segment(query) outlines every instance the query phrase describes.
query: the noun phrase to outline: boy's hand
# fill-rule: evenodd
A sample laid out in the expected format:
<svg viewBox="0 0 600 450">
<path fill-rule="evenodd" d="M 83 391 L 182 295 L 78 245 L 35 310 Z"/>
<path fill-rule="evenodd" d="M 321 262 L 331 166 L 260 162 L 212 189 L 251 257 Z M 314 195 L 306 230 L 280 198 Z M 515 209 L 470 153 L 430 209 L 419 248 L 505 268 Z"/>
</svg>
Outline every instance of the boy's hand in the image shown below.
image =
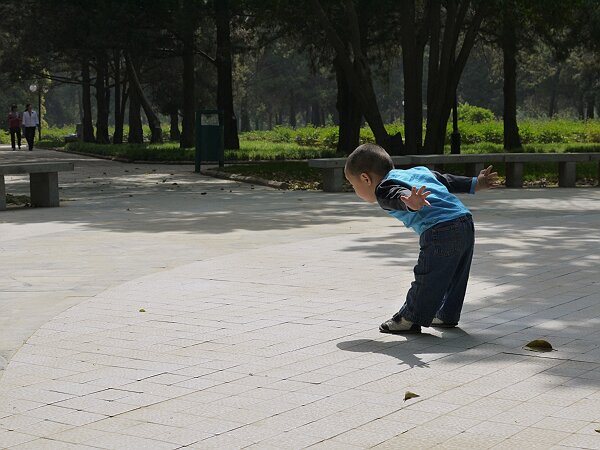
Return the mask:
<svg viewBox="0 0 600 450">
<path fill-rule="evenodd" d="M 492 188 L 496 186 L 498 176 L 497 172 L 492 172 L 492 166 L 490 165 L 485 169 L 480 172 L 477 178 L 477 183 L 475 187 L 475 192 L 482 190 L 488 189 Z"/>
<path fill-rule="evenodd" d="M 416 187 L 413 186 L 410 196 L 400 196 L 401 200 L 405 203 L 408 208 L 414 211 L 418 211 L 425 206 L 431 206 L 429 202 L 426 198 L 432 193 L 429 191 L 425 191 L 425 186 L 423 186 L 417 191 Z"/>
</svg>

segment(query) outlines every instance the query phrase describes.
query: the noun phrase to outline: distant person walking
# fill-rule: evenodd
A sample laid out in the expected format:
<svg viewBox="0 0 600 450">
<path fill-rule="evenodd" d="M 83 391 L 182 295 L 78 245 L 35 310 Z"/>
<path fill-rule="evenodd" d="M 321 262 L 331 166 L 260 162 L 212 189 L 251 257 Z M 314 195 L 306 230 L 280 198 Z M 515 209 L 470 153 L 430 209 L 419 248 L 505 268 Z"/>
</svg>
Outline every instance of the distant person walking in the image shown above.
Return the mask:
<svg viewBox="0 0 600 450">
<path fill-rule="evenodd" d="M 17 105 L 13 104 L 11 107 L 11 110 L 8 115 L 8 120 L 11 139 L 12 150 L 16 150 L 15 141 L 15 136 L 17 139 L 18 148 L 21 149 L 21 134 L 22 118 L 21 114 L 17 110 Z"/>
<path fill-rule="evenodd" d="M 24 130 L 25 137 L 27 141 L 29 150 L 33 150 L 35 135 L 36 128 L 39 127 L 39 120 L 37 112 L 33 111 L 31 104 L 27 103 L 26 108 L 23 114 L 23 119 L 22 123 Z"/>
</svg>

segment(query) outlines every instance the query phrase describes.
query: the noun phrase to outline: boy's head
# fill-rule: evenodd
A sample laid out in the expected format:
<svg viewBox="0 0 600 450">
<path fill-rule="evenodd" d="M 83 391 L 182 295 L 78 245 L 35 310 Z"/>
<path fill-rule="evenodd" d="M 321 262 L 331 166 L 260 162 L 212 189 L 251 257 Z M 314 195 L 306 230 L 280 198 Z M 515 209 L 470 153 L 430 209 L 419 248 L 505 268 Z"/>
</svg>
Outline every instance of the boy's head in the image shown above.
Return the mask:
<svg viewBox="0 0 600 450">
<path fill-rule="evenodd" d="M 18 105 L 15 104 L 11 105 L 11 111 L 13 111 L 13 112 L 17 110 L 17 106 Z"/>
<path fill-rule="evenodd" d="M 394 168 L 393 161 L 387 152 L 381 147 L 375 144 L 363 144 L 358 147 L 348 156 L 344 170 L 344 174 L 353 187 L 357 195 L 362 199 L 368 202 L 372 203 L 376 202 L 375 190 L 377 186 L 390 170 Z"/>
</svg>

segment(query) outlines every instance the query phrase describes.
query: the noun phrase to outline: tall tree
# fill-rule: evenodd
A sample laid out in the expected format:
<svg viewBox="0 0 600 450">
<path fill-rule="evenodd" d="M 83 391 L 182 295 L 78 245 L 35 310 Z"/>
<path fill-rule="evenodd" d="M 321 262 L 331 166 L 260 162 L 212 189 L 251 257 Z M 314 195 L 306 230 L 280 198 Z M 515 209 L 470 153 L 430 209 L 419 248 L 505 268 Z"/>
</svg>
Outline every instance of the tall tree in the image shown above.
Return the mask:
<svg viewBox="0 0 600 450">
<path fill-rule="evenodd" d="M 416 154 L 422 152 L 423 130 L 423 100 L 422 96 L 423 82 L 424 49 L 431 29 L 431 36 L 430 55 L 436 55 L 439 47 L 439 38 L 440 22 L 439 13 L 441 5 L 441 0 L 431 0 L 428 10 L 422 12 L 424 18 L 418 19 L 417 14 L 417 8 L 415 0 L 403 0 L 400 4 L 402 56 L 404 72 L 404 109 L 405 143 L 407 153 Z M 429 73 L 433 75 L 436 71 L 435 58 L 430 58 Z M 433 99 L 435 84 L 430 82 L 429 87 L 430 98 Z M 429 11 L 429 21 L 427 21 L 427 11 Z"/>
<path fill-rule="evenodd" d="M 130 82 L 130 89 L 132 97 L 134 92 L 136 98 L 140 103 L 146 115 L 151 133 L 151 143 L 157 143 L 162 142 L 162 130 L 159 118 L 153 110 L 153 108 L 144 92 L 138 77 L 138 72 L 137 65 L 131 55 L 126 55 L 125 59 L 127 70 L 128 78 Z"/>
<path fill-rule="evenodd" d="M 489 42 L 495 43 L 501 48 L 503 57 L 503 80 L 504 104 L 503 111 L 504 133 L 504 149 L 509 150 L 520 149 L 522 145 L 517 120 L 517 81 L 519 53 L 524 52 L 535 52 L 537 44 L 541 41 L 545 43 L 554 50 L 554 57 L 556 61 L 564 60 L 568 53 L 568 49 L 572 44 L 564 31 L 568 28 L 574 26 L 573 15 L 580 6 L 580 0 L 565 2 L 558 0 L 495 0 L 488 3 L 489 13 L 482 28 L 483 38 Z M 555 108 L 556 90 L 550 100 L 549 114 L 553 114 Z M 560 70 L 556 70 L 553 80 L 554 89 L 556 88 Z"/>
<path fill-rule="evenodd" d="M 90 65 L 89 60 L 84 55 L 81 62 L 82 68 L 81 67 L 82 81 L 82 109 L 83 113 L 82 120 L 82 130 L 83 134 L 82 138 L 84 142 L 95 142 L 95 141 L 92 117 L 91 96 L 91 92 L 90 88 L 91 84 L 90 75 Z"/>
<path fill-rule="evenodd" d="M 432 1 L 429 10 L 430 37 L 428 71 L 427 110 L 427 120 L 424 153 L 443 153 L 447 124 L 461 75 L 474 44 L 485 14 L 486 3 L 468 0 L 448 0 L 443 7 L 438 1 Z M 406 80 L 406 72 L 411 68 L 404 67 Z"/>
<path fill-rule="evenodd" d="M 95 82 L 97 105 L 96 138 L 97 143 L 104 144 L 109 144 L 109 133 L 108 126 L 109 112 L 110 90 L 108 84 L 108 63 L 106 54 L 103 50 L 99 50 L 96 54 L 96 82 Z"/>
<path fill-rule="evenodd" d="M 121 50 L 116 48 L 113 52 L 113 68 L 114 90 L 114 123 L 113 144 L 119 144 L 123 142 L 123 131 L 124 125 L 125 107 L 128 95 L 126 77 L 123 76 L 121 56 Z"/>
<path fill-rule="evenodd" d="M 345 33 L 340 32 L 335 26 L 336 21 L 331 21 L 319 0 L 311 0 L 311 5 L 326 35 L 331 46 L 335 49 L 337 62 L 351 91 L 355 93 L 363 114 L 373 132 L 376 142 L 385 148 L 392 154 L 400 154 L 403 149 L 402 135 L 398 134 L 393 136 L 388 134 L 378 107 L 377 100 L 373 86 L 371 71 L 365 50 L 365 36 L 366 30 L 362 27 L 353 0 L 344 0 L 341 10 L 345 27 Z M 368 11 L 365 7 L 360 17 L 364 18 Z"/>
<path fill-rule="evenodd" d="M 334 60 L 334 66 L 337 84 L 337 97 L 336 106 L 339 116 L 339 125 L 337 151 L 343 154 L 348 154 L 356 148 L 359 142 L 360 136 L 360 129 L 362 118 L 362 111 L 361 106 L 356 96 L 354 95 L 338 56 Z"/>
<path fill-rule="evenodd" d="M 216 21 L 216 55 L 215 60 L 217 71 L 217 106 L 219 110 L 223 111 L 224 129 L 224 146 L 228 149 L 239 149 L 239 140 L 237 130 L 237 120 L 234 112 L 233 101 L 232 68 L 232 55 L 231 32 L 230 25 L 231 17 L 230 0 L 214 0 L 215 15 Z"/>
</svg>

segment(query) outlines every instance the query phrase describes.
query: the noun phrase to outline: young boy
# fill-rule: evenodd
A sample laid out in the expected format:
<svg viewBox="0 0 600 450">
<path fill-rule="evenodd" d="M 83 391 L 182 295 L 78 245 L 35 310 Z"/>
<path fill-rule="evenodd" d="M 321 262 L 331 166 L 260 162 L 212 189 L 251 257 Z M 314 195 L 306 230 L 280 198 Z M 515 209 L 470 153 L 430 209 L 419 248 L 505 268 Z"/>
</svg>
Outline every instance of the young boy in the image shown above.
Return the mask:
<svg viewBox="0 0 600 450">
<path fill-rule="evenodd" d="M 406 170 L 396 170 L 391 158 L 383 148 L 373 144 L 362 144 L 347 159 L 344 171 L 346 177 L 360 198 L 370 203 L 377 203 L 392 216 L 400 220 L 420 235 L 420 251 L 417 264 L 414 268 L 415 278 L 407 294 L 405 303 L 397 314 L 380 325 L 379 330 L 384 333 L 420 333 L 421 326 L 451 328 L 458 324 L 466 290 L 474 246 L 474 228 L 471 213 L 453 193 L 471 193 L 492 187 L 498 178 L 491 166 L 481 171 L 477 177 L 465 177 L 439 173 L 423 167 L 416 167 Z"/>
</svg>

